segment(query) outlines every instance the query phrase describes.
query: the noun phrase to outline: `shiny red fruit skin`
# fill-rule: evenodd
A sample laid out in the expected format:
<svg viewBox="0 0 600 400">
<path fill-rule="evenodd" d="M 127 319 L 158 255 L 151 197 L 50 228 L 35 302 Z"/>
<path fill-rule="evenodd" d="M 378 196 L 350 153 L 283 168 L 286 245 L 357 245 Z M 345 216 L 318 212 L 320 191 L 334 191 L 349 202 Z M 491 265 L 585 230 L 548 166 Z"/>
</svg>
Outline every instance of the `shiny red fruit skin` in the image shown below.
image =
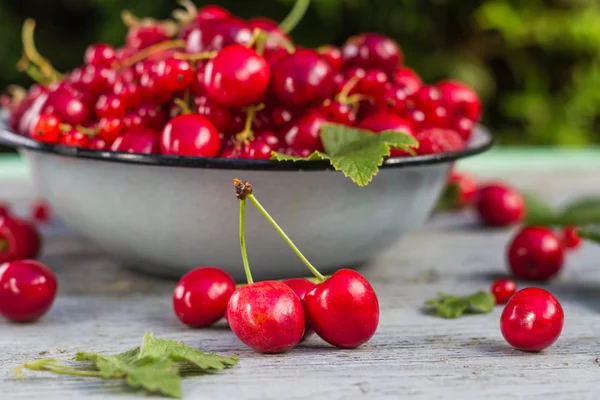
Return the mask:
<svg viewBox="0 0 600 400">
<path fill-rule="evenodd" d="M 226 46 L 237 43 L 243 45 L 250 43 L 252 36 L 252 32 L 247 23 L 239 18 L 232 17 L 204 21 L 200 26 L 198 26 L 189 32 L 186 42 L 186 53 L 198 53 L 208 51 L 219 51 Z"/>
<path fill-rule="evenodd" d="M 283 280 L 282 282 L 291 288 L 295 293 L 302 302 L 305 297 L 306 293 L 316 286 L 316 284 L 307 279 L 303 278 L 290 278 L 292 279 Z M 314 333 L 310 325 L 308 320 L 306 320 L 306 326 L 304 335 L 302 340 L 306 339 Z"/>
<path fill-rule="evenodd" d="M 366 71 L 365 76 L 360 80 L 358 84 L 358 88 L 360 92 L 375 99 L 375 101 L 381 101 L 383 98 L 386 90 L 386 86 L 388 82 L 388 76 L 383 70 L 375 69 L 371 69 Z"/>
<path fill-rule="evenodd" d="M 334 80 L 333 82 L 334 74 L 332 67 L 320 54 L 313 50 L 307 49 L 297 49 L 295 53 L 286 55 L 282 57 L 272 66 L 271 75 L 271 88 L 275 96 L 285 105 L 291 107 L 303 107 L 320 102 L 331 97 L 335 89 Z"/>
<path fill-rule="evenodd" d="M 279 135 L 287 147 L 291 150 L 293 154 L 300 156 L 304 150 L 311 153 L 315 150 L 323 151 L 323 146 L 320 137 L 320 132 L 322 125 L 326 120 L 320 114 L 314 113 L 309 113 L 287 124 L 279 131 Z"/>
<path fill-rule="evenodd" d="M 450 120 L 450 128 L 456 131 L 462 137 L 465 142 L 469 141 L 472 135 L 476 123 L 465 117 L 457 117 L 459 118 L 453 117 L 455 118 Z"/>
<path fill-rule="evenodd" d="M 88 149 L 97 150 L 108 150 L 110 146 L 109 145 L 105 140 L 98 136 L 96 136 L 89 139 L 87 147 Z"/>
<path fill-rule="evenodd" d="M 191 85 L 195 75 L 192 66 L 189 61 L 176 59 L 171 57 L 160 61 L 156 66 L 156 77 L 157 85 L 163 90 L 174 92 L 182 91 Z"/>
<path fill-rule="evenodd" d="M 283 283 L 276 281 L 262 281 L 238 288 L 231 297 L 227 307 L 227 320 L 234 334 L 245 344 L 258 352 L 265 353 L 281 353 L 289 350 L 299 343 L 304 334 L 306 317 L 301 301 L 291 288 Z"/>
<path fill-rule="evenodd" d="M 59 144 L 65 146 L 71 147 L 84 148 L 88 147 L 89 142 L 89 138 L 83 133 L 75 129 L 68 130 L 70 131 L 63 132 L 59 140 Z"/>
<path fill-rule="evenodd" d="M 134 153 L 143 154 L 157 154 L 159 146 L 158 141 L 159 136 L 158 132 L 143 128 L 138 128 L 138 129 L 125 132 L 115 140 L 111 146 L 111 151 L 116 152 Z"/>
<path fill-rule="evenodd" d="M 409 121 L 393 114 L 385 113 L 370 115 L 363 119 L 357 126 L 359 128 L 368 130 L 375 133 L 379 133 L 388 130 L 403 132 L 411 136 L 414 136 L 412 127 Z M 393 149 L 389 152 L 391 157 L 401 157 L 410 156 L 410 154 L 400 149 Z"/>
<path fill-rule="evenodd" d="M 343 62 L 341 49 L 336 46 L 330 45 L 325 45 L 318 48 L 317 50 L 322 56 L 331 66 L 335 72 L 340 72 L 342 69 L 342 64 Z"/>
<path fill-rule="evenodd" d="M 38 200 L 31 205 L 31 216 L 33 220 L 38 223 L 43 223 L 41 224 L 48 223 L 51 219 L 51 210 L 49 205 L 46 201 L 42 200 Z"/>
<path fill-rule="evenodd" d="M 419 131 L 415 136 L 419 142 L 419 146 L 417 149 L 417 154 L 424 155 L 458 151 L 462 150 L 466 146 L 459 134 L 452 130 L 436 128 L 432 128 Z"/>
<path fill-rule="evenodd" d="M 115 51 L 113 47 L 107 44 L 94 44 L 87 48 L 84 56 L 84 60 L 85 64 L 90 64 L 98 66 L 107 67 L 111 67 L 116 60 Z"/>
<path fill-rule="evenodd" d="M 33 260 L 20 260 L 0 264 L 0 315 L 14 322 L 31 322 L 37 320 L 47 313 L 54 301 L 58 287 L 55 275 L 48 267 L 41 263 Z"/>
<path fill-rule="evenodd" d="M 0 263 L 25 259 L 34 259 L 39 255 L 42 245 L 42 239 L 36 227 L 30 223 L 18 217 L 7 214 L 0 214 Z"/>
<path fill-rule="evenodd" d="M 406 116 L 408 110 L 409 96 L 402 88 L 394 84 L 388 83 L 386 86 L 382 97 L 377 100 L 377 107 L 385 112 L 401 116 Z"/>
<path fill-rule="evenodd" d="M 98 136 L 106 142 L 106 143 L 111 144 L 116 140 L 124 129 L 124 123 L 122 119 L 116 118 L 101 118 L 97 125 L 98 131 Z"/>
<path fill-rule="evenodd" d="M 198 9 L 196 18 L 198 22 L 201 22 L 214 19 L 219 19 L 228 18 L 232 15 L 225 9 L 216 5 L 207 5 Z"/>
<path fill-rule="evenodd" d="M 41 110 L 41 114 L 53 114 L 63 123 L 74 126 L 86 123 L 89 119 L 90 115 L 90 111 L 87 105 L 70 94 L 63 91 L 59 91 L 48 94 L 48 97 Z"/>
<path fill-rule="evenodd" d="M 271 146 L 265 141 L 258 137 L 255 138 L 255 139 L 249 142 L 243 147 L 241 157 L 247 159 L 268 160 L 271 158 L 271 154 L 273 150 Z"/>
<path fill-rule="evenodd" d="M 453 170 L 448 180 L 448 185 L 456 185 L 456 191 L 455 206 L 460 208 L 472 205 L 476 201 L 478 192 L 478 181 L 473 175 Z"/>
<path fill-rule="evenodd" d="M 488 226 L 500 227 L 512 225 L 520 221 L 524 218 L 526 212 L 524 199 L 522 195 L 505 184 L 499 183 L 491 183 L 480 188 L 476 204 L 477 209 L 480 221 Z"/>
<path fill-rule="evenodd" d="M 167 32 L 163 26 L 154 23 L 150 24 L 141 23 L 141 24 L 131 27 L 126 36 L 127 47 L 139 50 L 169 39 Z"/>
<path fill-rule="evenodd" d="M 506 341 L 512 346 L 519 350 L 531 352 L 539 352 L 551 346 L 560 336 L 564 323 L 564 313 L 562 307 L 556 297 L 544 289 L 536 288 L 525 288 L 514 294 L 505 307 L 500 318 L 500 329 Z"/>
<path fill-rule="evenodd" d="M 183 323 L 191 327 L 198 327 L 209 326 L 221 319 L 225 314 L 229 300 L 235 289 L 235 282 L 231 276 L 223 270 L 215 267 L 199 267 L 189 272 L 182 277 L 175 288 L 172 299 L 173 307 L 175 313 L 178 319 Z"/>
<path fill-rule="evenodd" d="M 559 273 L 563 266 L 564 260 L 564 251 L 560 238 L 550 229 L 545 227 L 531 226 L 522 229 L 513 239 L 508 246 L 507 259 L 510 269 L 515 276 L 521 279 L 540 281 L 545 281 L 550 279 Z"/>
<path fill-rule="evenodd" d="M 404 90 L 407 95 L 411 95 L 415 93 L 422 87 L 423 83 L 421 79 L 417 73 L 413 70 L 407 67 L 402 67 L 396 71 L 394 78 L 397 86 Z"/>
<path fill-rule="evenodd" d="M 511 279 L 505 279 L 501 278 L 493 282 L 490 292 L 495 298 L 496 304 L 500 305 L 505 303 L 515 294 L 517 289 L 517 285 L 515 281 Z"/>
<path fill-rule="evenodd" d="M 437 84 L 437 87 L 442 96 L 442 100 L 452 116 L 463 116 L 475 122 L 480 120 L 482 106 L 477 94 L 473 89 L 462 83 L 454 81 L 444 81 Z"/>
<path fill-rule="evenodd" d="M 328 121 L 340 124 L 351 126 L 355 124 L 356 120 L 356 114 L 350 104 L 342 104 L 335 100 L 331 101 L 328 100 L 324 102 L 322 106 L 319 109 L 319 113 L 325 117 Z"/>
<path fill-rule="evenodd" d="M 334 346 L 341 348 L 355 348 L 365 343 L 375 334 L 379 321 L 379 303 L 375 292 L 369 282 L 357 272 L 349 269 L 340 269 L 325 281 L 317 285 L 306 294 L 303 302 L 308 320 L 313 330 L 324 340 Z"/>
<path fill-rule="evenodd" d="M 398 45 L 390 38 L 374 33 L 364 33 L 359 35 L 350 37 L 342 47 L 342 51 L 344 62 L 344 68 L 355 67 L 361 67 L 367 69 L 375 68 L 380 69 L 391 75 L 395 72 L 402 63 L 403 55 Z"/>
<path fill-rule="evenodd" d="M 258 102 L 263 96 L 269 84 L 270 74 L 270 69 L 265 59 L 259 55 L 253 50 L 241 45 L 234 44 L 226 47 L 206 64 L 204 76 L 204 84 L 207 97 L 218 105 L 229 107 L 246 107 Z"/>
<path fill-rule="evenodd" d="M 205 117 L 216 127 L 218 131 L 230 134 L 239 133 L 244 127 L 244 121 L 242 118 L 238 118 L 236 111 L 229 108 L 217 105 L 208 100 L 206 96 L 197 96 L 194 101 L 197 113 Z"/>
<path fill-rule="evenodd" d="M 568 250 L 574 250 L 580 247 L 582 242 L 581 238 L 578 234 L 578 227 L 571 226 L 567 226 L 562 228 L 561 233 L 561 237 L 564 248 Z"/>
<path fill-rule="evenodd" d="M 38 141 L 49 143 L 56 143 L 59 141 L 61 133 L 60 126 L 60 120 L 55 116 L 51 114 L 41 114 L 33 126 L 33 128 L 30 133 L 30 137 Z"/>
<path fill-rule="evenodd" d="M 106 95 L 101 95 L 98 99 L 95 106 L 95 112 L 98 119 L 103 118 L 122 118 L 126 115 L 127 109 L 126 105 L 119 96 L 112 94 L 108 94 Z"/>
<path fill-rule="evenodd" d="M 281 142 L 278 136 L 274 133 L 270 131 L 265 131 L 261 132 L 256 135 L 257 139 L 260 139 L 269 145 L 272 149 L 276 150 L 280 148 L 281 146 Z"/>
<path fill-rule="evenodd" d="M 191 156 L 204 157 L 215 157 L 220 153 L 221 142 L 218 131 L 210 121 L 200 115 L 194 114 L 183 114 L 172 119 L 165 125 L 160 137 L 160 154 L 171 155 Z"/>
</svg>

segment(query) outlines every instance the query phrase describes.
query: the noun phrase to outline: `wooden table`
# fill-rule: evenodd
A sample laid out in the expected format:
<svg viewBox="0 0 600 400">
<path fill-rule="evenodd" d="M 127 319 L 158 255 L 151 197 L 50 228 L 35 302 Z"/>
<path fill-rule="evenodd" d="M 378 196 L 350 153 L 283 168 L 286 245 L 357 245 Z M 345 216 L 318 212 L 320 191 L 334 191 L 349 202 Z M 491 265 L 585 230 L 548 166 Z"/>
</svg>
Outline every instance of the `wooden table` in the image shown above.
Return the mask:
<svg viewBox="0 0 600 400">
<path fill-rule="evenodd" d="M 259 355 L 247 349 L 222 325 L 202 330 L 190 330 L 179 324 L 171 310 L 170 297 L 175 282 L 163 281 L 122 269 L 90 245 L 56 224 L 44 229 L 47 240 L 43 260 L 55 269 L 60 283 L 60 293 L 52 310 L 41 322 L 31 325 L 15 325 L 0 320 L 0 399 L 138 399 L 139 395 L 120 391 L 121 383 L 29 372 L 23 380 L 14 379 L 12 371 L 17 364 L 44 357 L 53 357 L 66 361 L 77 351 L 117 352 L 137 345 L 146 331 L 206 350 L 240 354 L 240 365 L 219 374 L 184 380 L 184 399 L 243 399 L 398 399 L 406 397 L 429 400 L 446 398 L 491 399 L 539 398 L 552 399 L 597 399 L 600 374 L 600 247 L 589 245 L 569 257 L 561 278 L 547 286 L 562 302 L 566 316 L 563 334 L 554 346 L 540 354 L 527 354 L 512 349 L 504 341 L 499 330 L 500 307 L 489 314 L 446 320 L 424 314 L 421 310 L 423 302 L 440 291 L 465 294 L 487 288 L 494 278 L 505 273 L 504 248 L 511 234 L 509 230 L 488 231 L 476 227 L 470 214 L 440 215 L 374 260 L 362 271 L 374 285 L 381 301 L 381 324 L 374 338 L 360 349 L 349 351 L 333 349 L 315 337 L 286 354 L 271 356 Z M 502 176 L 518 186 L 538 192 L 557 204 L 581 194 L 600 193 L 597 153 L 588 153 L 586 163 L 569 153 L 532 156 L 519 153 L 503 154 L 493 153 L 465 165 L 485 176 Z M 11 173 L 0 176 L 0 197 L 24 205 L 35 196 L 19 162 L 12 159 Z"/>
</svg>

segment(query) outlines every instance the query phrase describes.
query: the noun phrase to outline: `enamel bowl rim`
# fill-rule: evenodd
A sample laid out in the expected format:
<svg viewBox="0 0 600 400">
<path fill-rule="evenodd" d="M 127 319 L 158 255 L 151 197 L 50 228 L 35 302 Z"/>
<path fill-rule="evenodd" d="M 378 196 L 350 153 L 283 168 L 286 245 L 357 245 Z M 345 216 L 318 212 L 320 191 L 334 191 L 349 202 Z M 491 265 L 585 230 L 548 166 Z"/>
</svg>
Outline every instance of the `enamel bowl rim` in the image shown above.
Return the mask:
<svg viewBox="0 0 600 400">
<path fill-rule="evenodd" d="M 171 167 L 258 170 L 281 171 L 320 170 L 332 170 L 333 168 L 328 161 L 288 161 L 260 160 L 208 157 L 173 156 L 167 155 L 126 153 L 77 148 L 54 144 L 43 143 L 21 135 L 7 129 L 0 124 L 0 143 L 12 147 L 76 158 L 98 160 L 98 161 Z M 472 138 L 468 145 L 463 149 L 459 151 L 427 155 L 420 155 L 409 157 L 390 157 L 384 160 L 381 168 L 383 169 L 435 164 L 450 162 L 463 158 L 485 152 L 493 146 L 495 141 L 493 135 L 483 126 L 478 125 L 474 130 Z"/>
</svg>

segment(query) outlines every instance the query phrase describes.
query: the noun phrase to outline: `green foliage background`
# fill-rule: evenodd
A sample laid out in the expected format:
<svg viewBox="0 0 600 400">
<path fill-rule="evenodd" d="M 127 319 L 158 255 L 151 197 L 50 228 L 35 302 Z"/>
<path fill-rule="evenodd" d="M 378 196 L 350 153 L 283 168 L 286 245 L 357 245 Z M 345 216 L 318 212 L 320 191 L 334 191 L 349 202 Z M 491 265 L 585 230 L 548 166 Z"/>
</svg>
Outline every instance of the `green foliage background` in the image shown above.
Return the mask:
<svg viewBox="0 0 600 400">
<path fill-rule="evenodd" d="M 486 105 L 484 123 L 492 127 L 502 143 L 572 146 L 581 146 L 600 142 L 599 126 L 600 94 L 600 2 L 593 0 L 313 0 L 309 13 L 293 33 L 296 42 L 306 46 L 317 46 L 324 43 L 342 44 L 347 37 L 362 31 L 376 31 L 394 37 L 404 50 L 406 62 L 430 82 L 449 77 L 463 80 L 476 88 Z M 122 43 L 125 31 L 119 17 L 120 10 L 128 9 L 138 15 L 165 19 L 176 4 L 175 0 L 0 0 L 0 86 L 4 87 L 10 83 L 29 84 L 28 79 L 16 71 L 15 65 L 20 55 L 20 25 L 27 16 L 38 20 L 36 39 L 40 51 L 51 59 L 58 68 L 65 70 L 80 64 L 85 47 L 92 42 Z M 279 20 L 284 18 L 294 0 L 223 0 L 215 2 L 242 17 L 263 15 Z M 196 0 L 196 4 L 202 5 L 208 2 Z"/>
</svg>

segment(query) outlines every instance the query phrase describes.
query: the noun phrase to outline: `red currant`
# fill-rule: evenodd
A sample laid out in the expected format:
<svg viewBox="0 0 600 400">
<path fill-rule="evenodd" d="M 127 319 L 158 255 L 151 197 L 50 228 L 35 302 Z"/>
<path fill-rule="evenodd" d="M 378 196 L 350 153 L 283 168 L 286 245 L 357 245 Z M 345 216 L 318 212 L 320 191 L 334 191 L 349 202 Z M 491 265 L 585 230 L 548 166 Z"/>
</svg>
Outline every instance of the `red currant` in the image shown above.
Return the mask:
<svg viewBox="0 0 600 400">
<path fill-rule="evenodd" d="M 40 252 L 42 244 L 42 240 L 40 235 L 35 226 L 28 222 L 20 218 L 6 214 L 0 214 L 0 263 L 11 261 L 36 258 Z"/>
<path fill-rule="evenodd" d="M 47 223 L 51 220 L 51 210 L 49 205 L 46 201 L 42 200 L 38 200 L 31 205 L 31 215 L 33 220 L 37 222 L 42 224 Z"/>
<path fill-rule="evenodd" d="M 105 44 L 96 44 L 88 47 L 85 53 L 84 60 L 85 64 L 90 64 L 103 67 L 111 67 L 116 60 L 115 52 L 112 46 Z"/>
<path fill-rule="evenodd" d="M 571 226 L 567 226 L 562 228 L 561 236 L 561 240 L 563 245 L 565 249 L 572 250 L 577 249 L 581 244 L 582 240 L 578 233 L 578 227 Z"/>
<path fill-rule="evenodd" d="M 375 68 L 383 70 L 390 75 L 394 73 L 402 63 L 403 55 L 398 45 L 390 38 L 374 33 L 364 33 L 360 35 L 353 36 L 346 41 L 342 48 L 343 59 L 345 68 L 356 66 L 361 67 L 366 69 Z"/>
<path fill-rule="evenodd" d="M 61 133 L 60 124 L 60 120 L 55 116 L 51 114 L 40 114 L 30 134 L 30 137 L 36 140 L 48 143 L 58 143 Z"/>
<path fill-rule="evenodd" d="M 158 141 L 159 134 L 155 131 L 143 128 L 139 128 L 135 130 L 125 132 L 114 141 L 111 146 L 111 151 L 116 152 L 146 154 L 157 154 L 159 146 Z"/>
<path fill-rule="evenodd" d="M 471 88 L 461 83 L 453 81 L 444 81 L 437 84 L 437 87 L 441 93 L 445 105 L 452 116 L 463 116 L 473 121 L 478 121 L 481 116 L 481 103 L 475 91 Z"/>
<path fill-rule="evenodd" d="M 206 93 L 209 99 L 220 105 L 227 107 L 243 107 L 251 105 L 260 100 L 268 87 L 270 76 L 270 70 L 266 60 L 253 50 L 238 44 L 227 46 L 208 62 L 205 69 L 204 82 Z"/>
<path fill-rule="evenodd" d="M 515 293 L 517 289 L 517 285 L 514 280 L 510 279 L 498 279 L 494 281 L 491 287 L 491 294 L 495 296 L 496 305 L 505 304 Z"/>
<path fill-rule="evenodd" d="M 538 288 L 526 288 L 515 293 L 503 310 L 500 321 L 500 329 L 506 341 L 512 346 L 523 351 L 539 352 L 549 347 L 560 337 L 564 323 L 564 313 L 562 307 L 556 297 L 544 289 Z"/>
<path fill-rule="evenodd" d="M 507 260 L 511 271 L 520 279 L 544 281 L 548 280 L 556 275 L 562 268 L 564 260 L 564 252 L 561 241 L 550 228 L 532 226 L 523 228 L 513 239 L 509 245 L 507 251 Z"/>
<path fill-rule="evenodd" d="M 108 144 L 112 144 L 119 136 L 121 134 L 125 127 L 123 120 L 118 118 L 103 118 L 99 120 L 97 127 L 99 137 L 103 140 Z"/>
<path fill-rule="evenodd" d="M 291 288 L 283 283 L 275 281 L 264 281 L 240 287 L 232 294 L 227 307 L 227 319 L 234 334 L 244 343 L 256 351 L 263 353 L 281 353 L 289 350 L 301 341 L 305 331 L 305 322 L 306 318 L 301 301 Z"/>
<path fill-rule="evenodd" d="M 331 66 L 335 72 L 340 72 L 342 69 L 342 54 L 341 49 L 335 46 L 331 45 L 325 45 L 318 48 L 317 50 L 322 56 Z"/>
<path fill-rule="evenodd" d="M 292 54 L 285 55 L 281 58 L 273 65 L 271 75 L 271 87 L 275 96 L 287 106 L 292 107 L 305 107 L 320 102 L 332 96 L 335 89 L 333 79 L 334 74 L 332 68 L 326 60 L 314 50 L 304 49 L 299 49 Z"/>
<path fill-rule="evenodd" d="M 33 260 L 22 260 L 4 263 L 0 265 L 0 314 L 11 321 L 18 322 L 31 322 L 37 320 L 47 313 L 54 301 L 58 287 L 55 275 L 48 267 L 41 263 Z"/>
<path fill-rule="evenodd" d="M 220 153 L 221 141 L 217 130 L 209 120 L 197 114 L 184 114 L 170 120 L 164 127 L 160 139 L 160 150 L 162 154 L 204 157 L 215 157 Z"/>
<path fill-rule="evenodd" d="M 341 269 L 306 293 L 303 302 L 308 320 L 318 336 L 334 346 L 342 348 L 355 348 L 365 343 L 375 334 L 379 321 L 379 303 L 375 292 L 367 280 L 357 272 L 347 269 Z"/>
<path fill-rule="evenodd" d="M 291 288 L 295 293 L 301 301 L 303 301 L 307 292 L 308 292 L 316 286 L 316 284 L 307 279 L 303 278 L 293 278 L 282 281 L 282 282 Z M 304 335 L 303 340 L 311 336 L 314 332 L 311 327 L 307 319 L 306 321 L 306 326 Z"/>
<path fill-rule="evenodd" d="M 177 92 L 185 89 L 190 86 L 194 78 L 194 72 L 189 61 L 176 59 L 177 58 L 168 58 L 159 62 L 156 67 L 156 77 L 157 85 L 163 90 L 174 92 Z"/>
<path fill-rule="evenodd" d="M 106 95 L 102 95 L 99 97 L 95 107 L 95 110 L 97 118 L 121 118 L 125 116 L 127 111 L 126 105 L 119 96 L 112 94 L 108 94 Z"/>
<path fill-rule="evenodd" d="M 72 129 L 65 132 L 63 132 L 59 140 L 59 144 L 66 146 L 73 147 L 84 148 L 88 147 L 89 139 L 85 134 L 80 131 L 76 129 Z"/>
<path fill-rule="evenodd" d="M 226 272 L 218 268 L 212 267 L 201 267 L 193 270 L 184 275 L 175 287 L 172 300 L 175 313 L 181 322 L 191 327 L 198 327 L 209 326 L 221 319 L 225 314 L 229 300 L 235 289 L 235 283 L 232 277 Z"/>
<path fill-rule="evenodd" d="M 478 197 L 476 205 L 480 220 L 486 225 L 491 226 L 507 226 L 521 221 L 525 215 L 525 202 L 523 196 L 518 192 L 506 185 L 501 183 L 492 183 L 486 185 L 479 190 Z"/>
</svg>

